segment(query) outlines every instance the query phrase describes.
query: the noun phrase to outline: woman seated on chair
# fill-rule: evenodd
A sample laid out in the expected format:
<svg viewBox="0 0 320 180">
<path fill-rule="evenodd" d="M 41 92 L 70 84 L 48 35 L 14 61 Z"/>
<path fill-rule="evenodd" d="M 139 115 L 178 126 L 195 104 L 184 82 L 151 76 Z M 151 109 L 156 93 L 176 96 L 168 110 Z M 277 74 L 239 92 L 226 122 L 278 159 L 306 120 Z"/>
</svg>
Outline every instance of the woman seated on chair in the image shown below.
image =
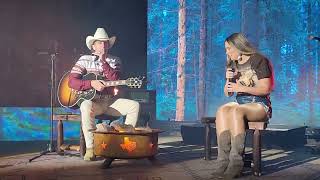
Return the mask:
<svg viewBox="0 0 320 180">
<path fill-rule="evenodd" d="M 226 96 L 232 96 L 235 92 L 236 96 L 236 101 L 225 104 L 220 107 L 219 108 L 216 114 L 216 128 L 218 147 L 217 167 L 212 175 L 227 178 L 233 178 L 240 175 L 244 164 L 242 155 L 244 151 L 246 121 L 261 122 L 266 122 L 271 116 L 271 102 L 269 96 L 273 87 L 273 78 L 272 67 L 268 59 L 255 50 L 242 33 L 234 33 L 225 39 L 225 46 L 227 58 L 227 65 L 226 76 L 227 80 L 224 87 L 224 92 Z"/>
</svg>

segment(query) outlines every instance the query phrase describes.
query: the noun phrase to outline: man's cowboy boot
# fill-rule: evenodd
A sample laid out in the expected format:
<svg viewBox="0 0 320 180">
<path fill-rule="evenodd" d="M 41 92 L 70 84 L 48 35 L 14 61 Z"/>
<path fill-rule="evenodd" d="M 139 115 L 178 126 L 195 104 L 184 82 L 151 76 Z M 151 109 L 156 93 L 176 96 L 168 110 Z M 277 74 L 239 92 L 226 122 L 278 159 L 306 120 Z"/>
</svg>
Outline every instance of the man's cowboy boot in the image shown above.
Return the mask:
<svg viewBox="0 0 320 180">
<path fill-rule="evenodd" d="M 243 133 L 231 138 L 231 149 L 229 158 L 230 160 L 229 164 L 225 172 L 224 173 L 224 178 L 227 179 L 231 179 L 240 176 L 244 165 L 243 156 L 244 149 L 245 145 L 245 133 Z"/>
<path fill-rule="evenodd" d="M 84 160 L 87 161 L 91 161 L 95 160 L 95 156 L 93 150 L 93 148 L 88 148 L 87 147 L 86 152 L 84 156 Z"/>
<path fill-rule="evenodd" d="M 229 155 L 231 147 L 231 138 L 230 131 L 228 130 L 223 132 L 219 135 L 217 142 L 218 142 L 218 154 L 217 161 L 215 164 L 215 168 L 213 171 L 212 175 L 215 177 L 222 177 L 229 163 Z"/>
</svg>

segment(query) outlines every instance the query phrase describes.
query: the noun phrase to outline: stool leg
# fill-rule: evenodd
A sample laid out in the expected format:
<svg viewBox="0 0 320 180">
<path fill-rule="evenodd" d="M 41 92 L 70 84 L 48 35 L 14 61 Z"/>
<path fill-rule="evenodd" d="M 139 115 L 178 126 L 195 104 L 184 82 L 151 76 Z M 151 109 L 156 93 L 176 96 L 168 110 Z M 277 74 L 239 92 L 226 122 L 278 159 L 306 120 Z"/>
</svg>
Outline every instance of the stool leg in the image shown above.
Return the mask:
<svg viewBox="0 0 320 180">
<path fill-rule="evenodd" d="M 57 124 L 57 145 L 56 150 L 58 154 L 62 152 L 60 148 L 64 142 L 63 126 L 63 123 L 60 119 Z"/>
<path fill-rule="evenodd" d="M 260 130 L 255 129 L 254 131 L 253 144 L 253 172 L 255 176 L 261 176 L 261 137 Z"/>
<path fill-rule="evenodd" d="M 210 160 L 211 158 L 211 128 L 209 123 L 206 123 L 205 126 L 205 160 Z"/>
<path fill-rule="evenodd" d="M 84 136 L 82 128 L 82 121 L 80 124 L 80 157 L 83 158 L 85 154 L 86 150 L 86 148 Z"/>
</svg>

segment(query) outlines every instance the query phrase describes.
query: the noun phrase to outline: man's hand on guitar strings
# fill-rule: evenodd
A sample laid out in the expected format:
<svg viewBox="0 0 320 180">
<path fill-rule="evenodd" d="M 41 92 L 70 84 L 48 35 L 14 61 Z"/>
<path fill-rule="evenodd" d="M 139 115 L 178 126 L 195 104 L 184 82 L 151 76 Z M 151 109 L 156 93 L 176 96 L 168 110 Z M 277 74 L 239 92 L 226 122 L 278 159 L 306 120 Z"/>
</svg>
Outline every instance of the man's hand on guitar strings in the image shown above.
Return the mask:
<svg viewBox="0 0 320 180">
<path fill-rule="evenodd" d="M 102 91 L 105 87 L 104 83 L 102 82 L 104 81 L 97 80 L 93 80 L 91 81 L 91 85 L 95 90 L 100 91 Z"/>
</svg>

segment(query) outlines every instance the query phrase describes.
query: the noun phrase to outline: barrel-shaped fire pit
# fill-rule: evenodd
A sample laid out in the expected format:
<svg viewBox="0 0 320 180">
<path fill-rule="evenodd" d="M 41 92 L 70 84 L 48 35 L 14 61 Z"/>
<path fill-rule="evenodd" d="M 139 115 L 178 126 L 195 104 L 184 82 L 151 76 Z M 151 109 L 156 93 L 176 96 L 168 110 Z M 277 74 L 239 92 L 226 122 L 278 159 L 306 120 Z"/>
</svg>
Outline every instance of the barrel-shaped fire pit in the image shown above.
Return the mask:
<svg viewBox="0 0 320 180">
<path fill-rule="evenodd" d="M 126 159 L 147 158 L 153 161 L 155 156 L 158 151 L 158 134 L 163 131 L 156 129 L 152 129 L 151 131 L 137 130 L 133 132 L 120 132 L 116 131 L 102 132 L 97 131 L 93 132 L 94 134 L 94 155 L 101 156 L 105 158 L 102 168 L 108 168 L 111 164 L 114 159 Z"/>
</svg>

